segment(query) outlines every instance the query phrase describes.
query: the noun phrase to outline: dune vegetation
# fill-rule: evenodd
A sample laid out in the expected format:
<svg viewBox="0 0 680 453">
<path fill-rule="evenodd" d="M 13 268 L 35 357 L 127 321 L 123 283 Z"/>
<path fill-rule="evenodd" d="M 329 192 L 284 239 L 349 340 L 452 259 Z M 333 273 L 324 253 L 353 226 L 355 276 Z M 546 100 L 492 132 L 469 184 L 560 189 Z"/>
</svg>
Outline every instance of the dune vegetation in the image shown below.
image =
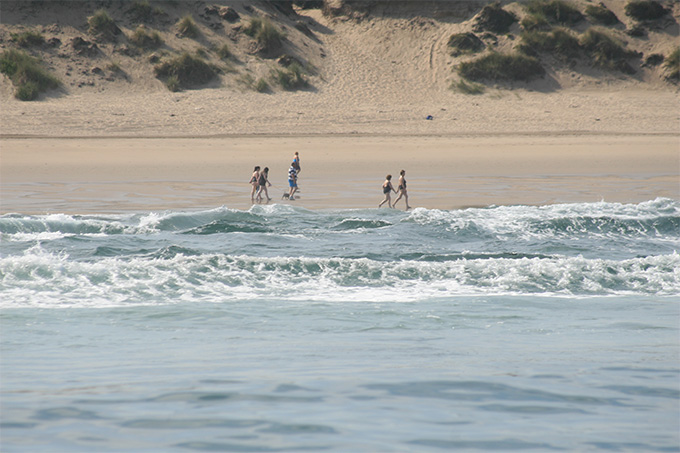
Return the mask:
<svg viewBox="0 0 680 453">
<path fill-rule="evenodd" d="M 57 78 L 46 70 L 38 59 L 20 50 L 9 49 L 0 54 L 0 73 L 4 74 L 11 80 L 15 87 L 15 97 L 20 100 L 25 101 L 29 101 L 36 100 L 41 93 L 58 87 L 62 84 Z"/>
<path fill-rule="evenodd" d="M 5 80 L 22 89 L 14 91 L 17 99 L 39 99 L 39 94 L 62 86 L 59 97 L 77 90 L 163 86 L 173 91 L 220 87 L 274 94 L 323 86 L 328 80 L 328 51 L 325 42 L 340 24 L 344 30 L 368 30 L 383 23 L 386 30 L 421 23 L 447 34 L 440 42 L 436 34 L 429 35 L 433 42 L 413 42 L 434 51 L 442 41 L 441 57 L 430 56 L 430 62 L 438 59 L 452 69 L 438 85 L 459 92 L 479 94 L 485 85 L 508 90 L 550 78 L 552 89 L 558 89 L 568 71 L 572 80 L 590 81 L 605 78 L 674 85 L 678 83 L 676 39 L 680 6 L 668 0 L 633 0 L 594 2 L 584 0 L 470 1 L 464 8 L 453 3 L 431 2 L 433 10 L 416 2 L 326 0 L 281 2 L 273 0 L 253 0 L 252 5 L 237 1 L 220 3 L 135 0 L 131 2 L 84 2 L 71 4 L 70 14 L 58 14 L 60 2 L 33 2 L 9 0 L 3 3 L 3 21 L 0 25 L 0 49 L 5 57 Z M 45 23 L 23 24 L 20 19 L 34 14 L 37 3 L 44 12 Z M 391 41 L 385 34 L 381 50 L 376 36 L 368 52 L 389 53 Z M 39 74 L 38 67 L 45 76 L 29 78 L 25 73 Z M 413 7 L 419 6 L 420 15 L 415 15 Z"/>
</svg>

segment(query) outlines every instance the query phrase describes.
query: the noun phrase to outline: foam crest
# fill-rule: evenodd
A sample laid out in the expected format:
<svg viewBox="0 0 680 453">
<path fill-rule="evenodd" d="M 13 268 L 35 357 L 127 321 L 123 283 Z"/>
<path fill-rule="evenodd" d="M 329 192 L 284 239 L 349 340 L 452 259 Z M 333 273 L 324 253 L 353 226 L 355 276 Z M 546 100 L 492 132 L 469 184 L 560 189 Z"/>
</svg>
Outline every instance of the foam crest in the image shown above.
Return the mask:
<svg viewBox="0 0 680 453">
<path fill-rule="evenodd" d="M 19 237 L 27 238 L 31 234 L 36 234 L 47 233 L 79 235 L 86 234 L 121 234 L 125 232 L 126 228 L 125 224 L 120 221 L 120 218 L 113 218 L 90 216 L 75 216 L 63 214 L 54 214 L 43 216 L 28 216 L 8 215 L 0 216 L 0 233 L 4 237 L 10 237 L 13 235 L 24 235 Z"/>
<path fill-rule="evenodd" d="M 171 258 L 104 258 L 91 262 L 72 261 L 66 254 L 53 254 L 33 250 L 23 256 L 0 259 L 0 280 L 4 289 L 3 307 L 45 306 L 50 307 L 78 306 L 91 307 L 126 305 L 167 304 L 182 301 L 227 302 L 231 300 L 295 299 L 330 302 L 366 301 L 405 302 L 452 295 L 501 294 L 509 295 L 538 294 L 549 296 L 657 295 L 668 296 L 680 294 L 680 255 L 675 254 L 618 261 L 578 257 L 463 259 L 445 262 L 410 261 L 384 262 L 364 258 L 356 259 L 341 258 L 333 259 L 281 257 L 267 258 L 243 256 L 173 254 Z"/>
<path fill-rule="evenodd" d="M 268 231 L 268 225 L 282 226 L 285 221 L 291 230 L 301 227 L 311 227 L 316 230 L 336 231 L 380 228 L 394 226 L 400 223 L 421 225 L 437 231 L 482 238 L 507 237 L 537 238 L 581 234 L 608 236 L 673 236 L 680 228 L 680 202 L 668 199 L 659 199 L 639 204 L 587 203 L 540 206 L 505 206 L 448 211 L 418 208 L 406 214 L 399 211 L 387 212 L 379 210 L 312 211 L 286 205 L 254 206 L 246 212 L 222 207 L 210 210 L 193 212 L 155 212 L 123 216 L 75 216 L 60 214 L 41 216 L 21 216 L 15 214 L 0 216 L 0 233 L 7 235 L 22 233 L 107 234 L 148 234 L 160 232 L 176 232 L 206 234 L 238 231 L 249 232 Z"/>
<path fill-rule="evenodd" d="M 22 216 L 16 214 L 1 216 L 0 293 L 3 306 L 102 306 L 136 304 L 166 304 L 181 300 L 219 302 L 232 300 L 291 299 L 346 302 L 356 300 L 410 301 L 459 294 L 521 294 L 566 295 L 580 297 L 626 294 L 674 296 L 680 295 L 680 203 L 666 198 L 638 204 L 592 203 L 539 206 L 506 206 L 448 211 L 419 209 L 408 212 L 378 209 L 317 211 L 283 205 L 255 206 L 246 212 L 227 208 L 190 212 L 139 213 L 115 216 L 72 216 L 68 215 Z"/>
<path fill-rule="evenodd" d="M 441 227 L 453 232 L 463 232 L 481 237 L 509 238 L 526 240 L 556 237 L 573 237 L 583 235 L 606 238 L 648 236 L 675 236 L 680 229 L 680 203 L 674 200 L 660 198 L 653 201 L 637 204 L 601 203 L 585 203 L 542 206 L 505 206 L 448 211 L 415 209 L 405 221 L 427 226 Z"/>
</svg>

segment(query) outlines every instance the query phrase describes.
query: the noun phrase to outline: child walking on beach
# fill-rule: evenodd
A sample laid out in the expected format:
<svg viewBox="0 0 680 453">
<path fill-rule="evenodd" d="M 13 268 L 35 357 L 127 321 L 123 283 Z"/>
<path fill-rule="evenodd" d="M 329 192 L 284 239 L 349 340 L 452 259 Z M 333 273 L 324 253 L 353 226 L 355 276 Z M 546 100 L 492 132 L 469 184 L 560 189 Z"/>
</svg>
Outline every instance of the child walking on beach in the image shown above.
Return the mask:
<svg viewBox="0 0 680 453">
<path fill-rule="evenodd" d="M 260 174 L 260 166 L 255 166 L 254 169 L 253 173 L 249 182 L 250 183 L 252 187 L 251 192 L 251 202 L 254 202 L 254 199 L 256 191 L 258 190 Z"/>
<path fill-rule="evenodd" d="M 297 150 L 294 154 L 293 161 L 292 160 L 293 167 L 294 165 L 298 174 L 299 174 L 301 170 L 300 160 L 299 153 Z"/>
<path fill-rule="evenodd" d="M 401 169 L 400 176 L 398 183 L 398 191 L 399 195 L 392 205 L 392 207 L 396 207 L 397 202 L 403 197 L 404 197 L 406 205 L 406 210 L 412 209 L 411 208 L 408 203 L 408 196 L 406 186 L 405 174 L 405 170 Z"/>
<path fill-rule="evenodd" d="M 268 195 L 267 185 L 271 186 L 271 184 L 268 180 L 268 176 L 269 168 L 266 166 L 260 175 L 259 174 L 258 183 L 259 187 L 257 193 L 256 200 L 258 203 L 262 201 L 262 192 L 264 192 L 268 202 L 272 199 Z"/>
<path fill-rule="evenodd" d="M 288 175 L 288 180 L 290 188 L 289 193 L 289 200 L 295 200 L 294 195 L 298 188 L 297 183 L 297 172 L 296 166 L 294 161 L 289 168 Z"/>
<path fill-rule="evenodd" d="M 382 186 L 383 192 L 385 196 L 384 200 L 378 205 L 379 209 L 386 202 L 388 203 L 388 207 L 392 208 L 391 199 L 391 192 L 393 191 L 397 193 L 392 186 L 391 181 L 392 175 L 388 174 Z"/>
</svg>

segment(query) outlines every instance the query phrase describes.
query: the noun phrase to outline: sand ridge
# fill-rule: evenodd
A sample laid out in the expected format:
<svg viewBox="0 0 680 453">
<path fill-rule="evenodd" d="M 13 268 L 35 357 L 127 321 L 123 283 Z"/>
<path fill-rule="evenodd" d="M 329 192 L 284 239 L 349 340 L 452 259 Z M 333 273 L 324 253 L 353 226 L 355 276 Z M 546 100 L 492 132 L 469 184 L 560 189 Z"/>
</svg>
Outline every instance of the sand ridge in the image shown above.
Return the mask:
<svg viewBox="0 0 680 453">
<path fill-rule="evenodd" d="M 240 22 L 217 30 L 203 25 L 203 36 L 196 40 L 179 39 L 171 33 L 165 34 L 169 47 L 191 51 L 227 40 L 236 52 L 252 44 L 242 34 L 233 32 L 255 14 L 278 18 L 287 31 L 289 50 L 299 52 L 313 68 L 308 89 L 296 91 L 275 90 L 260 94 L 238 82 L 240 75 L 224 74 L 220 82 L 200 89 L 171 93 L 154 75 L 146 54 L 131 59 L 115 51 L 122 45 L 101 43 L 102 55 L 91 61 L 66 53 L 67 42 L 75 36 L 88 36 L 67 16 L 34 20 L 64 21 L 64 25 L 45 28 L 56 32 L 62 43 L 60 58 L 51 57 L 48 62 L 58 74 L 72 74 L 63 94 L 50 95 L 37 102 L 22 102 L 13 98 L 11 84 L 3 75 L 0 85 L 3 107 L 0 111 L 1 136 L 56 136 L 73 137 L 120 136 L 212 136 L 248 134 L 407 134 L 566 133 L 677 133 L 680 129 L 680 90 L 659 78 L 658 69 L 644 69 L 633 77 L 587 68 L 551 67 L 546 77 L 529 83 L 515 83 L 513 89 L 489 87 L 484 95 L 472 96 L 453 91 L 449 86 L 456 80 L 455 65 L 462 60 L 451 57 L 446 47 L 449 35 L 471 29 L 474 19 L 472 14 L 441 19 L 427 16 L 427 9 L 412 11 L 408 17 L 396 15 L 368 16 L 361 20 L 327 17 L 318 10 L 299 10 L 294 18 L 279 15 L 260 1 L 248 13 L 241 2 L 221 2 L 236 5 L 243 16 Z M 630 41 L 629 46 L 644 55 L 670 51 L 679 32 L 680 5 L 675 5 L 669 24 L 660 29 L 651 28 L 645 39 Z M 277 63 L 245 51 L 238 56 L 237 70 L 255 77 L 266 76 Z M 125 80 L 114 76 L 111 82 L 92 73 L 92 66 L 104 67 L 110 62 L 118 62 L 127 73 Z M 510 50 L 517 39 L 499 35 L 498 50 Z M 35 12 L 25 13 L 20 9 L 6 11 L 3 16 L 26 20 Z M 294 28 L 300 21 L 315 31 L 312 39 Z M 621 2 L 605 1 L 606 5 L 624 19 Z M 9 31 L 22 27 L 5 23 L 1 28 L 6 43 Z M 506 8 L 519 13 L 522 7 L 511 2 Z M 204 5 L 191 9 L 198 19 Z"/>
</svg>

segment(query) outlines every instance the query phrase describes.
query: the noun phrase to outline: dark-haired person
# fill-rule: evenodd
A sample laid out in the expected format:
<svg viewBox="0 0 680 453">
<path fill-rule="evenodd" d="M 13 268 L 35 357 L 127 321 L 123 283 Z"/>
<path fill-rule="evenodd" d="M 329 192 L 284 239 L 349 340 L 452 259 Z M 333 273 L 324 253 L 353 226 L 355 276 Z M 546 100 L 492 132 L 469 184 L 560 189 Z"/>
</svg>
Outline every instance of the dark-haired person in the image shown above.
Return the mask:
<svg viewBox="0 0 680 453">
<path fill-rule="evenodd" d="M 296 172 L 296 176 L 300 176 L 301 168 L 299 154 L 297 151 L 294 153 L 294 157 L 291 165 L 295 168 Z M 299 186 L 297 186 L 295 191 L 300 191 Z M 297 182 L 297 177 L 296 178 L 296 184 Z"/>
<path fill-rule="evenodd" d="M 250 183 L 252 187 L 251 192 L 251 202 L 252 202 L 256 201 L 254 200 L 255 194 L 258 189 L 259 185 L 260 171 L 260 166 L 255 166 L 254 169 L 253 173 L 249 182 Z"/>
<path fill-rule="evenodd" d="M 398 186 L 397 190 L 399 194 L 393 204 L 392 202 L 392 207 L 396 207 L 397 202 L 403 197 L 405 200 L 406 206 L 406 210 L 412 209 L 411 208 L 408 203 L 407 184 L 405 178 L 405 170 L 402 169 L 400 173 L 400 177 L 398 182 Z"/>
<path fill-rule="evenodd" d="M 257 192 L 256 199 L 258 203 L 262 201 L 262 192 L 264 192 L 268 202 L 272 199 L 268 195 L 267 185 L 271 186 L 271 184 L 268 180 L 268 176 L 269 168 L 265 167 L 263 171 L 259 174 L 258 183 L 259 187 Z"/>
<path fill-rule="evenodd" d="M 388 207 L 392 208 L 391 199 L 391 192 L 393 191 L 397 193 L 394 189 L 391 182 L 392 175 L 388 174 L 382 186 L 383 193 L 385 196 L 384 200 L 378 205 L 379 209 L 386 202 L 388 203 Z"/>
<path fill-rule="evenodd" d="M 290 188 L 289 193 L 289 200 L 295 200 L 294 195 L 298 188 L 297 183 L 297 171 L 295 162 L 293 162 L 289 168 L 288 173 L 288 180 Z"/>
</svg>

